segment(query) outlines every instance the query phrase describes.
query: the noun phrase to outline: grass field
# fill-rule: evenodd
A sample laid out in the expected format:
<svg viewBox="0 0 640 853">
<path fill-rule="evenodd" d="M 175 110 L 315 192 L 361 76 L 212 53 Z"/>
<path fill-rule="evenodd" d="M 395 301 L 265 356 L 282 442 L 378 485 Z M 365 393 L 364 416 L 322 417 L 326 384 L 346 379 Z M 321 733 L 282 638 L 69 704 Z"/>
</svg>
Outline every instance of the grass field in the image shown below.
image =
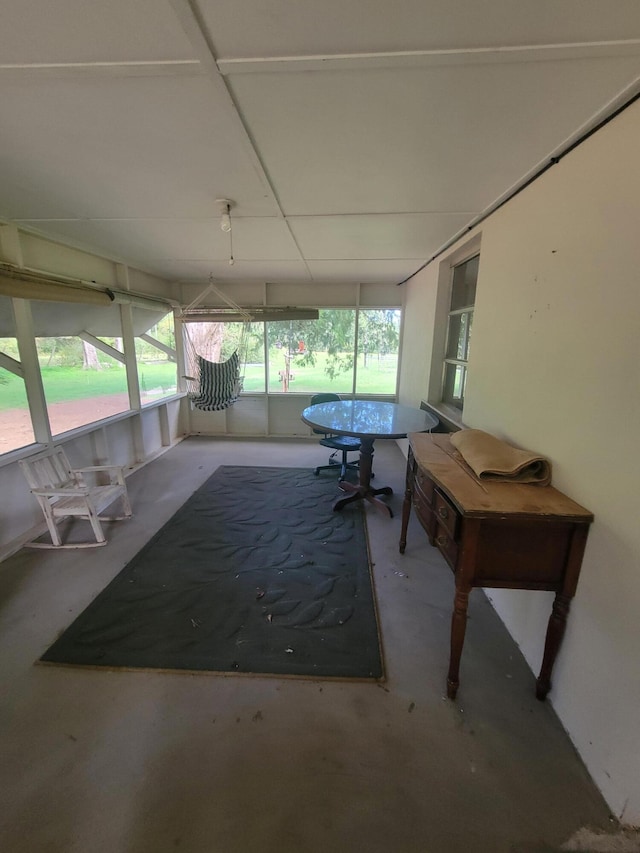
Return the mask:
<svg viewBox="0 0 640 853">
<path fill-rule="evenodd" d="M 290 393 L 310 393 L 331 392 L 343 394 L 351 394 L 353 377 L 351 372 L 341 374 L 331 380 L 325 371 L 326 355 L 318 354 L 315 366 L 297 367 L 294 362 L 292 369 L 293 379 L 290 384 Z M 367 368 L 363 366 L 363 359 L 359 359 L 357 374 L 357 394 L 396 394 L 397 355 L 391 355 L 379 358 L 369 356 Z M 262 365 L 246 365 L 244 390 L 248 392 L 264 390 L 264 377 Z M 278 379 L 278 371 L 284 368 L 284 359 L 271 358 L 269 393 L 277 393 L 283 387 Z"/>
<path fill-rule="evenodd" d="M 41 369 L 46 398 L 51 403 L 117 394 L 127 392 L 126 372 L 123 368 L 117 367 L 98 371 L 92 370 L 84 370 L 80 367 L 52 367 Z M 176 366 L 170 363 L 159 363 L 142 365 L 140 385 L 144 391 L 159 388 L 169 389 L 176 386 Z M 22 379 L 7 371 L 0 369 L 0 409 L 18 408 L 25 405 L 26 396 Z"/>
<path fill-rule="evenodd" d="M 47 402 L 52 403 L 125 393 L 127 389 L 125 369 L 118 366 L 98 371 L 84 370 L 80 367 L 42 367 L 42 374 Z M 310 367 L 292 367 L 293 378 L 290 384 L 290 393 L 307 393 L 330 392 L 350 394 L 352 390 L 352 373 L 343 374 L 331 380 L 324 371 L 326 356 L 318 353 L 316 366 Z M 397 357 L 393 355 L 380 358 L 370 357 L 368 367 L 359 362 L 357 394 L 395 394 Z M 176 367 L 172 362 L 139 364 L 141 390 L 149 394 L 157 390 L 159 396 L 173 393 L 176 385 Z M 23 379 L 0 367 L 0 410 L 26 407 L 26 396 Z M 245 365 L 244 374 L 244 392 L 249 393 L 264 393 L 264 365 Z M 283 388 L 278 378 L 278 370 L 285 368 L 275 356 L 271 362 L 272 379 L 268 391 L 275 394 Z"/>
</svg>

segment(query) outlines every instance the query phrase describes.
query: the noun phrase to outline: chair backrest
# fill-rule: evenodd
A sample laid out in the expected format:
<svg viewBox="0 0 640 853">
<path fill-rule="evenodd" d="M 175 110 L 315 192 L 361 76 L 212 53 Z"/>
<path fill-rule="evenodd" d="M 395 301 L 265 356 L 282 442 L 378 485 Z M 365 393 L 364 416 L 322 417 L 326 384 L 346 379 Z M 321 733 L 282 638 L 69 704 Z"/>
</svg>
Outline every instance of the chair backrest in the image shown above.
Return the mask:
<svg viewBox="0 0 640 853">
<path fill-rule="evenodd" d="M 19 464 L 30 487 L 42 489 L 51 488 L 58 489 L 66 486 L 75 485 L 75 479 L 71 471 L 70 465 L 63 448 L 55 448 L 32 457 L 21 460 Z"/>
<path fill-rule="evenodd" d="M 339 401 L 341 399 L 339 395 L 334 393 L 320 393 L 312 396 L 310 403 L 311 406 L 327 402 Z"/>
<path fill-rule="evenodd" d="M 340 396 L 335 393 L 319 393 L 311 397 L 310 404 L 312 406 L 327 402 L 340 401 Z M 317 429 L 312 429 L 315 434 L 327 435 L 328 433 L 325 431 Z"/>
</svg>

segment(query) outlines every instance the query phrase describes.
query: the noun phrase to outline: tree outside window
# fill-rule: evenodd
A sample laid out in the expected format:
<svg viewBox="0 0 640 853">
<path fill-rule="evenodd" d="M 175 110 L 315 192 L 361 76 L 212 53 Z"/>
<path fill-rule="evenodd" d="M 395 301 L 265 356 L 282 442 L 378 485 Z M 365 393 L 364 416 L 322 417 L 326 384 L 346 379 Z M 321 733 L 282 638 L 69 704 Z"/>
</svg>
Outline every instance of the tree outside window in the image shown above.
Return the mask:
<svg viewBox="0 0 640 853">
<path fill-rule="evenodd" d="M 400 309 L 320 309 L 318 320 L 270 322 L 266 324 L 269 359 L 268 392 L 291 392 L 306 393 L 333 392 L 345 395 L 360 394 L 396 395 L 400 321 L 401 315 Z"/>
</svg>

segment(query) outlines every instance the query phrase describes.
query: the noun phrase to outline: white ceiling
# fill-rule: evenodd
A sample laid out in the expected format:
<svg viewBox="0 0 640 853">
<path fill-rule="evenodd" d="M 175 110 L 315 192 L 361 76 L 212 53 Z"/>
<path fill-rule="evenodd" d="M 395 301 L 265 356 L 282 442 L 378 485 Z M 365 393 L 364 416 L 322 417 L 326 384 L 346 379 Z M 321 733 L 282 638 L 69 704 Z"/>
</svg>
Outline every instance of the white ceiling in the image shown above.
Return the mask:
<svg viewBox="0 0 640 853">
<path fill-rule="evenodd" d="M 3 0 L 0 33 L 0 217 L 26 228 L 117 259 L 172 280 L 262 281 L 397 283 L 413 273 L 439 249 L 582 134 L 640 91 L 640 2 L 632 0 L 414 0 L 124 0 Z M 219 228 L 219 197 L 232 199 L 234 266 L 228 265 L 229 239 Z"/>
</svg>

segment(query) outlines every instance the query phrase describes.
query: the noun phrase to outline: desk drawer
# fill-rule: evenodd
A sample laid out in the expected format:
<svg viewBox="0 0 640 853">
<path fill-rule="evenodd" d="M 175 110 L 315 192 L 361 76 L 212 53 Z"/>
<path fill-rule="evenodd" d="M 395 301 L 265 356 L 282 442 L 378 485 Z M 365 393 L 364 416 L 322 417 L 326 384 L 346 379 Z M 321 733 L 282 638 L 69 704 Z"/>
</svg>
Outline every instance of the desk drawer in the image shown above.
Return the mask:
<svg viewBox="0 0 640 853">
<path fill-rule="evenodd" d="M 418 501 L 422 504 L 426 504 L 427 506 L 431 507 L 433 503 L 434 485 L 433 481 L 420 469 L 415 472 L 414 481 L 414 487 L 416 506 Z"/>
<path fill-rule="evenodd" d="M 413 495 L 413 505 L 416 515 L 422 526 L 425 530 L 430 540 L 434 539 L 433 538 L 436 526 L 436 520 L 431 506 L 427 503 L 422 494 L 416 490 Z"/>
<path fill-rule="evenodd" d="M 455 571 L 456 567 L 458 552 L 458 547 L 455 541 L 449 535 L 445 527 L 440 523 L 436 522 L 436 529 L 434 542 L 439 551 L 440 551 L 451 568 Z"/>
<path fill-rule="evenodd" d="M 450 538 L 454 540 L 456 539 L 458 523 L 458 512 L 446 497 L 440 492 L 435 490 L 435 502 L 434 509 L 439 526 L 443 527 Z"/>
</svg>

